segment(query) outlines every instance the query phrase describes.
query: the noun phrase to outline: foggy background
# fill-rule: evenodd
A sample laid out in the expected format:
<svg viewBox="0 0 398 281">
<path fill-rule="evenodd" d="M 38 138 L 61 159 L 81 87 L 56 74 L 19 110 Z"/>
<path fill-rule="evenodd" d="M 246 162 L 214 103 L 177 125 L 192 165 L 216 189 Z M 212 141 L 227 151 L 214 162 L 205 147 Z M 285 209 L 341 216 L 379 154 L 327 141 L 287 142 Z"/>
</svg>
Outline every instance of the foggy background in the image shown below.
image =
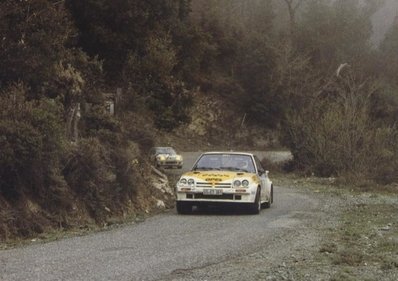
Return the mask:
<svg viewBox="0 0 398 281">
<path fill-rule="evenodd" d="M 373 23 L 373 28 L 374 32 L 373 35 L 372 40 L 376 45 L 379 44 L 382 39 L 383 39 L 386 32 L 391 25 L 395 18 L 397 14 L 398 6 L 398 1 L 396 0 L 385 0 L 385 2 L 383 6 L 376 12 L 372 19 Z"/>
</svg>

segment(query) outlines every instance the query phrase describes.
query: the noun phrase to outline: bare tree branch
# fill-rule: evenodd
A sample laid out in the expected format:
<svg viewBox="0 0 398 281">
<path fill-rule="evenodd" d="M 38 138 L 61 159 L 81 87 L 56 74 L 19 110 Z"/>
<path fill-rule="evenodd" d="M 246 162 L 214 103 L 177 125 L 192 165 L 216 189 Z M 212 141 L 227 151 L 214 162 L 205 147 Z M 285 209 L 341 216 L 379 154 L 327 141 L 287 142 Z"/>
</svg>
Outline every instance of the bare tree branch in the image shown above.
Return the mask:
<svg viewBox="0 0 398 281">
<path fill-rule="evenodd" d="M 305 0 L 297 0 L 297 2 L 296 2 L 293 0 L 284 0 L 285 4 L 286 3 L 288 10 L 290 21 L 291 34 L 293 35 L 296 25 L 296 12 L 301 5 Z"/>
</svg>

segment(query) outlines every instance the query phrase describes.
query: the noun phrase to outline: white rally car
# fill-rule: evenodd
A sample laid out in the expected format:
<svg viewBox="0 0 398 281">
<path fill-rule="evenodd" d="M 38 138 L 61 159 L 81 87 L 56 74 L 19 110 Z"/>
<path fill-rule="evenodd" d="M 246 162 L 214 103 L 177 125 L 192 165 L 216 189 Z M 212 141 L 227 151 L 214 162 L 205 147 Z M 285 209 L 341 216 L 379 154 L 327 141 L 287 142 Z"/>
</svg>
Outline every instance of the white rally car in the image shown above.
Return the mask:
<svg viewBox="0 0 398 281">
<path fill-rule="evenodd" d="M 177 212 L 181 214 L 186 214 L 192 212 L 192 206 L 200 207 L 204 206 L 229 203 L 230 204 L 237 204 L 246 206 L 252 214 L 259 214 L 262 207 L 269 208 L 273 200 L 273 185 L 268 176 L 268 172 L 263 168 L 259 159 L 254 155 L 250 153 L 238 152 L 208 152 L 202 154 L 195 163 L 191 171 L 183 174 L 177 183 L 176 188 L 176 204 Z"/>
</svg>

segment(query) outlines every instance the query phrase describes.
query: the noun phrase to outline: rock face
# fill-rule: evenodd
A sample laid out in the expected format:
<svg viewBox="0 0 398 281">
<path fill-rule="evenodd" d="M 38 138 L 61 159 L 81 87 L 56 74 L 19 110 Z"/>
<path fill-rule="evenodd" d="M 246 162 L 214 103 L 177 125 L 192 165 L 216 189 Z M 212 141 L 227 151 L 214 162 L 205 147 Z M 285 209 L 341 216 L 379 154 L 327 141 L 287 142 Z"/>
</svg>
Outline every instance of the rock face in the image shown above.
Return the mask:
<svg viewBox="0 0 398 281">
<path fill-rule="evenodd" d="M 157 209 L 161 210 L 174 207 L 174 202 L 175 196 L 174 191 L 171 187 L 167 176 L 162 172 L 154 167 L 151 167 L 151 186 L 153 187 L 153 191 L 151 192 L 152 198 L 147 198 L 153 202 L 152 207 Z"/>
<path fill-rule="evenodd" d="M 174 192 L 170 186 L 169 183 L 167 176 L 163 173 L 154 167 L 150 167 L 152 168 L 152 177 L 151 179 L 153 187 L 154 187 L 166 196 L 174 195 Z"/>
<path fill-rule="evenodd" d="M 279 142 L 274 132 L 258 127 L 253 127 L 248 124 L 245 112 L 241 111 L 237 112 L 234 105 L 230 104 L 227 99 L 218 97 L 217 95 L 213 95 L 195 94 L 194 101 L 195 106 L 192 107 L 191 116 L 191 122 L 180 129 L 177 135 L 186 142 L 193 143 L 205 144 L 208 146 L 224 147 L 234 149 L 241 147 L 254 147 L 261 148 L 273 146 Z M 184 148 L 183 144 L 179 146 Z"/>
</svg>

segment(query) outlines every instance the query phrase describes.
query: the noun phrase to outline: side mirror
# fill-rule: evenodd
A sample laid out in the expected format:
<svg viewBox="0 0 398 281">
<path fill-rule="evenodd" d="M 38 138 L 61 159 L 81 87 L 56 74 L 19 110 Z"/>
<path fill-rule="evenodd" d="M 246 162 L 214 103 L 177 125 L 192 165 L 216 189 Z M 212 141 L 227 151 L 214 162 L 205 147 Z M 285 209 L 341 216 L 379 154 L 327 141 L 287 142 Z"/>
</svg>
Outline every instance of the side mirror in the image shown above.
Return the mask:
<svg viewBox="0 0 398 281">
<path fill-rule="evenodd" d="M 267 170 L 266 169 L 265 174 L 268 178 L 269 171 Z"/>
</svg>

